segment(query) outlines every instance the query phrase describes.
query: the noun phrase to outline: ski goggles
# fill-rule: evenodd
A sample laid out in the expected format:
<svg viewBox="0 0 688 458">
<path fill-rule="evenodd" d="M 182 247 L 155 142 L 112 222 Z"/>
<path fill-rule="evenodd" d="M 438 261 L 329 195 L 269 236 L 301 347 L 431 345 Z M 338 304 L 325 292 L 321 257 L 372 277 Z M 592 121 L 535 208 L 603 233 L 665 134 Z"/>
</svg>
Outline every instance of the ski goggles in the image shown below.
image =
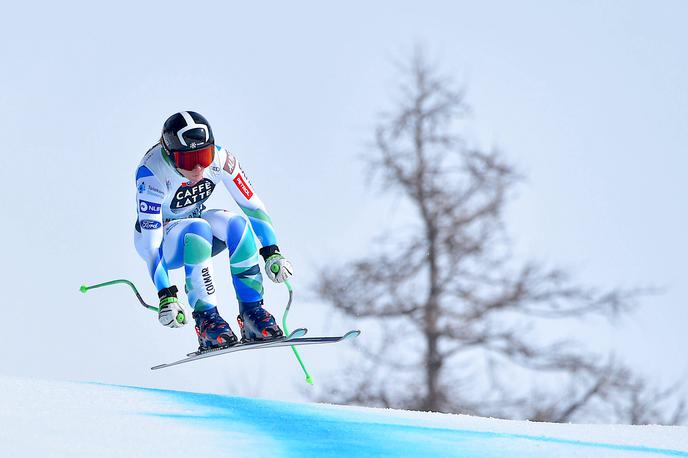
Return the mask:
<svg viewBox="0 0 688 458">
<path fill-rule="evenodd" d="M 197 150 L 187 151 L 172 151 L 172 157 L 177 168 L 190 171 L 194 169 L 198 164 L 203 168 L 208 167 L 213 162 L 215 153 L 215 145 L 211 145 Z"/>
</svg>

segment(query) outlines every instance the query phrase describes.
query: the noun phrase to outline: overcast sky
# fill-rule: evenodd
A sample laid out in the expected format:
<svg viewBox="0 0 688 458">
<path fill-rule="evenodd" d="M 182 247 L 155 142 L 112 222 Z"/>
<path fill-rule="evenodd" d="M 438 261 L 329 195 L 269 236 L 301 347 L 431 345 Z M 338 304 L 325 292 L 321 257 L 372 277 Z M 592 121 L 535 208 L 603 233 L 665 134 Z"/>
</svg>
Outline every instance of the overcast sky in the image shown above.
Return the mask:
<svg viewBox="0 0 688 458">
<path fill-rule="evenodd" d="M 249 352 L 152 373 L 149 366 L 175 359 L 197 346 L 192 327 L 168 330 L 122 286 L 79 295 L 78 285 L 122 277 L 133 279 L 151 302 L 156 293 L 131 241 L 135 210 L 134 169 L 147 149 L 157 141 L 164 119 L 178 110 L 195 110 L 209 118 L 218 143 L 236 153 L 272 216 L 282 249 L 295 265 L 297 298 L 290 322 L 319 334 L 345 331 L 349 325 L 329 318 L 322 304 L 304 298 L 306 287 L 316 281 L 316 266 L 365 254 L 374 236 L 393 229 L 400 220 L 393 196 L 378 197 L 378 189 L 367 184 L 360 156 L 366 154 L 378 114 L 392 104 L 400 75 L 393 62 L 408 57 L 419 43 L 444 72 L 465 86 L 473 114 L 467 128 L 472 142 L 487 147 L 499 147 L 527 177 L 509 208 L 506 221 L 519 255 L 572 269 L 581 281 L 602 286 L 660 285 L 665 293 L 645 300 L 638 313 L 594 342 L 613 346 L 633 365 L 667 383 L 688 373 L 686 325 L 688 321 L 686 270 L 688 69 L 686 2 L 463 2 L 216 2 L 11 2 L 4 6 L 0 42 L 0 126 L 4 190 L 1 230 L 5 310 L 0 330 L 3 357 L 0 374 L 96 381 L 301 400 L 294 386 L 302 377 L 289 351 Z M 301 351 L 315 377 L 326 380 L 340 350 L 334 347 Z M 237 306 L 229 283 L 226 254 L 216 260 L 218 292 L 225 297 L 219 310 L 233 324 Z M 280 317 L 286 296 L 282 286 L 267 287 L 267 306 Z M 218 188 L 210 204 L 237 209 L 222 188 Z"/>
</svg>

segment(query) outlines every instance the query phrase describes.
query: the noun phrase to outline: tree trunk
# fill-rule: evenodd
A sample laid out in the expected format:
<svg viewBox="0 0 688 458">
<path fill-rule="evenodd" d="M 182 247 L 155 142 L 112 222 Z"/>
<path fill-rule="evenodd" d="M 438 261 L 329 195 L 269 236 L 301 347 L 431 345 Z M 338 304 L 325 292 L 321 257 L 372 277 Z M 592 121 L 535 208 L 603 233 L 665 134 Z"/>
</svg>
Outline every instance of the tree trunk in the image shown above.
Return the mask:
<svg viewBox="0 0 688 458">
<path fill-rule="evenodd" d="M 424 333 L 427 345 L 425 362 L 426 394 L 420 408 L 429 411 L 438 411 L 442 403 L 439 384 L 439 377 L 442 364 L 442 359 L 439 353 L 438 342 L 439 297 L 440 293 L 437 245 L 437 238 L 438 234 L 435 220 L 427 206 L 429 198 L 426 194 L 425 183 L 426 179 L 424 141 L 425 135 L 420 101 L 417 101 L 416 109 L 418 117 L 416 121 L 414 140 L 419 169 L 416 184 L 417 201 L 419 209 L 425 228 L 428 245 L 427 263 L 428 263 L 429 286 L 424 313 Z"/>
<path fill-rule="evenodd" d="M 428 231 L 429 241 L 429 251 L 428 255 L 429 271 L 429 279 L 430 287 L 425 309 L 425 336 L 427 344 L 426 365 L 426 385 L 427 389 L 426 398 L 421 410 L 435 411 L 439 411 L 441 406 L 439 378 L 442 362 L 441 358 L 439 354 L 438 341 L 439 337 L 438 330 L 439 306 L 438 301 L 439 291 L 438 278 L 439 280 L 434 228 L 430 227 Z"/>
</svg>

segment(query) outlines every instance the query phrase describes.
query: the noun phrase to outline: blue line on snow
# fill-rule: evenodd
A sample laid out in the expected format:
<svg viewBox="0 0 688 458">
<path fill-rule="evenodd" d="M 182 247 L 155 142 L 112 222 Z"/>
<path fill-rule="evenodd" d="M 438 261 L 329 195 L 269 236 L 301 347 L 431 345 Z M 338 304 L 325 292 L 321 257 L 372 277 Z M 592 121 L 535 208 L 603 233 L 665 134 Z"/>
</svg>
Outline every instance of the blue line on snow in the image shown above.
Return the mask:
<svg viewBox="0 0 688 458">
<path fill-rule="evenodd" d="M 532 448 L 518 446 L 519 441 L 546 443 L 559 445 L 671 456 L 688 457 L 688 451 L 674 450 L 641 446 L 582 441 L 544 436 L 467 430 L 387 423 L 382 423 L 384 417 L 358 412 L 337 413 L 334 409 L 323 410 L 316 404 L 302 404 L 146 388 L 124 387 L 124 388 L 155 392 L 171 397 L 180 402 L 209 408 L 208 413 L 190 415 L 148 414 L 186 421 L 197 421 L 221 430 L 230 429 L 234 431 L 240 429 L 253 434 L 257 431 L 282 445 L 283 451 L 292 456 L 400 456 L 429 457 L 447 456 L 476 457 L 503 456 L 506 452 L 510 457 L 525 456 L 533 457 Z M 272 456 L 280 454 L 273 451 Z"/>
</svg>

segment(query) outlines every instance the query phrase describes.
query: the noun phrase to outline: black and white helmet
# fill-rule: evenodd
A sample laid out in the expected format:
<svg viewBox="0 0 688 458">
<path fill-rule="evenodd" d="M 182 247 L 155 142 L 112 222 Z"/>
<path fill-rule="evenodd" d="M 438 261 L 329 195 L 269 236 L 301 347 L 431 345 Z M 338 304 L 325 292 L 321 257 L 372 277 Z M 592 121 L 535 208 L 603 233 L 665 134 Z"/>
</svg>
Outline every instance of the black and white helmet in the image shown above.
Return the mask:
<svg viewBox="0 0 688 458">
<path fill-rule="evenodd" d="M 162 145 L 167 151 L 169 155 L 175 151 L 182 152 L 200 149 L 214 144 L 214 137 L 210 126 L 207 120 L 201 115 L 192 111 L 182 111 L 171 116 L 165 121 L 162 132 L 161 141 Z"/>
</svg>

